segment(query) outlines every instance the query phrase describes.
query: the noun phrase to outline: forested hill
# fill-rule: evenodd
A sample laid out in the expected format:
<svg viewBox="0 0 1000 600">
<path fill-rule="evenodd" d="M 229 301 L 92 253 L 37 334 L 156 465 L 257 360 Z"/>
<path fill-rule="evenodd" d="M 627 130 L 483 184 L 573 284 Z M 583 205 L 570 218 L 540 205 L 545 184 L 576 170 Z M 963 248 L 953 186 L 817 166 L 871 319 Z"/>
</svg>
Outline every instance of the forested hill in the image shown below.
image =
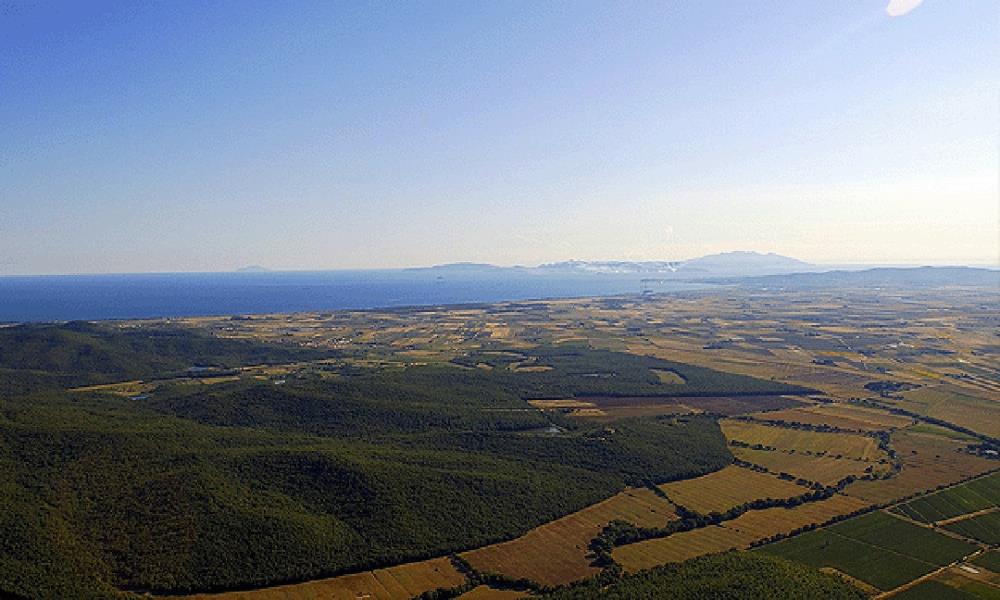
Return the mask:
<svg viewBox="0 0 1000 600">
<path fill-rule="evenodd" d="M 160 378 L 183 374 L 193 367 L 230 368 L 247 365 L 319 358 L 324 355 L 318 351 L 294 347 L 218 338 L 193 329 L 158 325 L 146 325 L 141 327 L 85 322 L 71 322 L 66 324 L 20 325 L 0 328 L 0 393 L 9 395 L 41 389 L 54 389 L 135 379 Z"/>
<path fill-rule="evenodd" d="M 332 354 L 303 348 L 215 338 L 196 330 L 157 325 L 71 323 L 0 328 L 0 581 L 0 592 L 35 598 L 110 597 L 122 589 L 163 593 L 239 589 L 312 579 L 447 554 L 515 537 L 534 527 L 614 495 L 626 487 L 650 485 L 712 472 L 733 460 L 717 422 L 707 415 L 677 415 L 581 420 L 534 408 L 525 398 L 600 395 L 749 395 L 807 392 L 801 388 L 652 358 L 570 345 L 463 354 L 450 363 L 381 367 L 308 361 Z M 189 373 L 192 366 L 214 370 L 295 360 L 296 366 L 277 379 L 266 370 L 236 371 L 210 381 Z M 145 379 L 143 393 L 65 390 L 68 386 Z M 506 368 L 504 361 L 515 358 L 534 368 Z"/>
</svg>

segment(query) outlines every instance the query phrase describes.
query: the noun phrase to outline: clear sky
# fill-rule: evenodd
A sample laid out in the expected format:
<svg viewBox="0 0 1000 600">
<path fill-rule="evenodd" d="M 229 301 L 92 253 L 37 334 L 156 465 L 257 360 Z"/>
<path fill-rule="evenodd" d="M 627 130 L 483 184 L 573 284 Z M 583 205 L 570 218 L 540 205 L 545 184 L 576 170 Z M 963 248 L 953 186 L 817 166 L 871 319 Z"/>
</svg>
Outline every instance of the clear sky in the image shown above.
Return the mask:
<svg viewBox="0 0 1000 600">
<path fill-rule="evenodd" d="M 877 0 L 628 2 L 444 1 L 400 2 L 48 2 L 0 0 L 0 274 L 222 270 L 253 264 L 282 269 L 393 267 L 460 261 L 525 264 L 567 259 L 680 259 L 726 250 L 773 251 L 816 262 L 931 263 L 997 263 L 1000 259 L 1000 95 L 1000 10 L 995 0 L 893 0 Z"/>
</svg>

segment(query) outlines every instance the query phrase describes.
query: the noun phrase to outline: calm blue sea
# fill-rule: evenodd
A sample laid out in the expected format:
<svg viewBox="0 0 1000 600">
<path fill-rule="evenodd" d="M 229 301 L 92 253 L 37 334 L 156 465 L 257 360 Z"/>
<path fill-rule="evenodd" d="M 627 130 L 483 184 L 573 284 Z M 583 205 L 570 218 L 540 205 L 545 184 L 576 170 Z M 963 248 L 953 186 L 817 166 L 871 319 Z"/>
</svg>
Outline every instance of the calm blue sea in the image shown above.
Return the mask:
<svg viewBox="0 0 1000 600">
<path fill-rule="evenodd" d="M 0 277 L 0 321 L 39 321 L 147 318 L 372 308 L 471 303 L 634 293 L 639 292 L 639 276 L 540 273 L 527 270 L 491 270 L 442 273 L 430 270 L 411 270 L 179 274 L 149 274 L 68 276 Z M 671 283 L 660 291 L 669 291 L 704 287 L 691 284 Z"/>
</svg>

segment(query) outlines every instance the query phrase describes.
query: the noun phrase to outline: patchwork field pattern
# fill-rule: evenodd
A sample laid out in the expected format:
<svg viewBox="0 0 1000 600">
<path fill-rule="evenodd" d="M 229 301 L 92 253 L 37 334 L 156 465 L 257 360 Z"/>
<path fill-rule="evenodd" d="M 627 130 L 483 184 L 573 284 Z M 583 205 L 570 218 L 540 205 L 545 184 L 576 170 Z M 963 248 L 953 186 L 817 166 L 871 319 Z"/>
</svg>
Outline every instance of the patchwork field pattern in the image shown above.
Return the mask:
<svg viewBox="0 0 1000 600">
<path fill-rule="evenodd" d="M 891 441 L 902 464 L 902 470 L 892 478 L 883 480 L 854 482 L 845 488 L 845 493 L 876 503 L 883 503 L 921 493 L 993 470 L 999 465 L 995 462 L 963 452 L 968 443 L 939 436 L 904 431 L 893 433 Z"/>
<path fill-rule="evenodd" d="M 993 550 L 976 557 L 972 562 L 976 565 L 989 570 L 1000 575 L 1000 550 Z"/>
<path fill-rule="evenodd" d="M 750 448 L 734 447 L 730 450 L 738 459 L 758 465 L 776 473 L 787 473 L 793 476 L 825 485 L 833 485 L 849 476 L 859 477 L 866 474 L 866 468 L 876 472 L 883 472 L 889 469 L 889 464 L 830 457 L 831 456 L 817 456 L 779 451 L 755 450 Z"/>
<path fill-rule="evenodd" d="M 672 562 L 681 562 L 702 555 L 726 551 L 731 549 L 745 547 L 754 540 L 751 535 L 722 526 L 711 526 L 703 528 L 675 534 L 668 537 L 648 540 L 616 548 L 613 552 L 614 559 L 628 572 L 633 572 Z"/>
<path fill-rule="evenodd" d="M 978 393 L 948 385 L 923 387 L 903 393 L 903 400 L 890 400 L 889 402 L 901 408 L 936 418 L 965 427 L 974 431 L 995 437 L 1000 437 L 1000 421 L 997 417 L 1000 404 L 983 396 L 986 392 Z M 997 392 L 993 391 L 991 397 L 996 398 Z"/>
<path fill-rule="evenodd" d="M 420 562 L 405 564 L 388 568 L 295 584 L 253 590 L 185 596 L 190 599 L 205 600 L 311 600 L 317 598 L 333 600 L 356 600 L 363 597 L 372 600 L 409 600 L 423 593 L 440 588 L 450 588 L 464 584 L 467 578 L 456 569 L 449 559 L 443 557 Z"/>
<path fill-rule="evenodd" d="M 659 527 L 676 518 L 673 505 L 648 489 L 630 489 L 604 501 L 567 516 L 541 526 L 514 540 L 477 549 L 460 555 L 480 571 L 502 574 L 514 578 L 527 578 L 546 585 L 561 585 L 597 573 L 600 569 L 591 564 L 588 545 L 607 523 L 618 518 L 645 527 Z"/>
<path fill-rule="evenodd" d="M 1000 502 L 1000 473 L 995 473 L 988 476 L 968 482 L 964 484 L 918 498 L 894 508 L 893 511 L 918 521 L 932 523 L 991 508 L 997 507 Z"/>
<path fill-rule="evenodd" d="M 726 522 L 724 526 L 753 536 L 755 541 L 779 534 L 787 534 L 808 525 L 825 523 L 838 516 L 850 514 L 869 506 L 868 502 L 838 494 L 825 500 L 807 503 L 791 508 L 776 507 L 757 511 L 749 511 L 734 520 Z"/>
<path fill-rule="evenodd" d="M 945 529 L 959 534 L 994 546 L 1000 544 L 1000 512 L 990 512 L 966 519 L 950 523 L 944 526 Z"/>
<path fill-rule="evenodd" d="M 730 420 L 722 420 L 720 424 L 728 440 L 735 440 L 752 446 L 758 445 L 821 455 L 839 456 L 861 460 L 877 460 L 884 455 L 875 439 L 862 435 L 820 432 L 767 425 L 753 422 Z"/>
<path fill-rule="evenodd" d="M 913 423 L 913 419 L 883 411 L 841 403 L 832 403 L 772 412 L 761 413 L 753 415 L 756 419 L 767 421 L 781 421 L 802 423 L 819 426 L 824 425 L 850 430 L 873 431 L 905 427 Z"/>
<path fill-rule="evenodd" d="M 757 511 L 749 511 L 737 518 L 718 525 L 675 534 L 662 538 L 648 540 L 616 548 L 613 553 L 614 558 L 628 571 L 632 572 L 671 562 L 680 562 L 700 555 L 748 547 L 751 543 L 779 534 L 785 534 L 807 525 L 824 523 L 837 516 L 849 514 L 866 506 L 863 501 L 839 495 L 835 495 L 829 499 L 800 505 L 793 508 L 774 508 Z"/>
<path fill-rule="evenodd" d="M 761 551 L 818 567 L 832 567 L 877 588 L 885 591 L 893 589 L 976 551 L 976 546 L 944 535 L 879 511 L 763 547 Z"/>
<path fill-rule="evenodd" d="M 695 478 L 666 484 L 659 486 L 674 503 L 703 514 L 714 512 L 723 512 L 731 508 L 759 498 L 768 498 L 783 499 L 801 495 L 808 492 L 807 488 L 771 475 L 736 466 L 729 466 L 719 471 Z"/>
</svg>

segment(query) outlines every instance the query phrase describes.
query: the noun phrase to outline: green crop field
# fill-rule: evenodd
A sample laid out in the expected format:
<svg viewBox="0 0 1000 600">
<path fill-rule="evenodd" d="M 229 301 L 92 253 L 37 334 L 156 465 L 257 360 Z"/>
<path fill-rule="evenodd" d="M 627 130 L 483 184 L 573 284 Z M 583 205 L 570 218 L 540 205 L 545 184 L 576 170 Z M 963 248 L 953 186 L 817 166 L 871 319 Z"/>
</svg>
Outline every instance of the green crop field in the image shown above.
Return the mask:
<svg viewBox="0 0 1000 600">
<path fill-rule="evenodd" d="M 883 590 L 890 590 L 975 551 L 975 546 L 898 519 L 881 512 L 875 512 L 832 526 L 791 538 L 763 548 L 763 552 L 819 567 L 832 567 Z"/>
<path fill-rule="evenodd" d="M 975 565 L 980 566 L 996 573 L 1000 574 L 1000 550 L 993 550 L 977 557 L 972 561 Z"/>
<path fill-rule="evenodd" d="M 1000 512 L 994 512 L 981 515 L 968 519 L 952 523 L 944 526 L 948 530 L 970 538 L 978 540 L 991 545 L 995 545 L 1000 544 Z"/>
<path fill-rule="evenodd" d="M 918 521 L 930 523 L 997 506 L 1000 502 L 1000 471 L 986 477 L 916 499 L 894 508 L 893 511 Z"/>
<path fill-rule="evenodd" d="M 979 597 L 937 581 L 931 580 L 922 582 L 893 596 L 894 599 L 901 600 L 973 600 Z"/>
<path fill-rule="evenodd" d="M 668 565 L 626 576 L 609 583 L 597 577 L 542 597 L 554 600 L 656 600 L 666 598 L 673 600 L 699 600 L 709 598 L 749 599 L 754 598 L 779 598 L 783 600 L 842 599 L 861 599 L 865 597 L 863 593 L 835 577 L 808 568 L 793 562 L 754 553 L 740 552 L 730 552 L 722 554 L 705 556 L 677 564 Z"/>
</svg>

